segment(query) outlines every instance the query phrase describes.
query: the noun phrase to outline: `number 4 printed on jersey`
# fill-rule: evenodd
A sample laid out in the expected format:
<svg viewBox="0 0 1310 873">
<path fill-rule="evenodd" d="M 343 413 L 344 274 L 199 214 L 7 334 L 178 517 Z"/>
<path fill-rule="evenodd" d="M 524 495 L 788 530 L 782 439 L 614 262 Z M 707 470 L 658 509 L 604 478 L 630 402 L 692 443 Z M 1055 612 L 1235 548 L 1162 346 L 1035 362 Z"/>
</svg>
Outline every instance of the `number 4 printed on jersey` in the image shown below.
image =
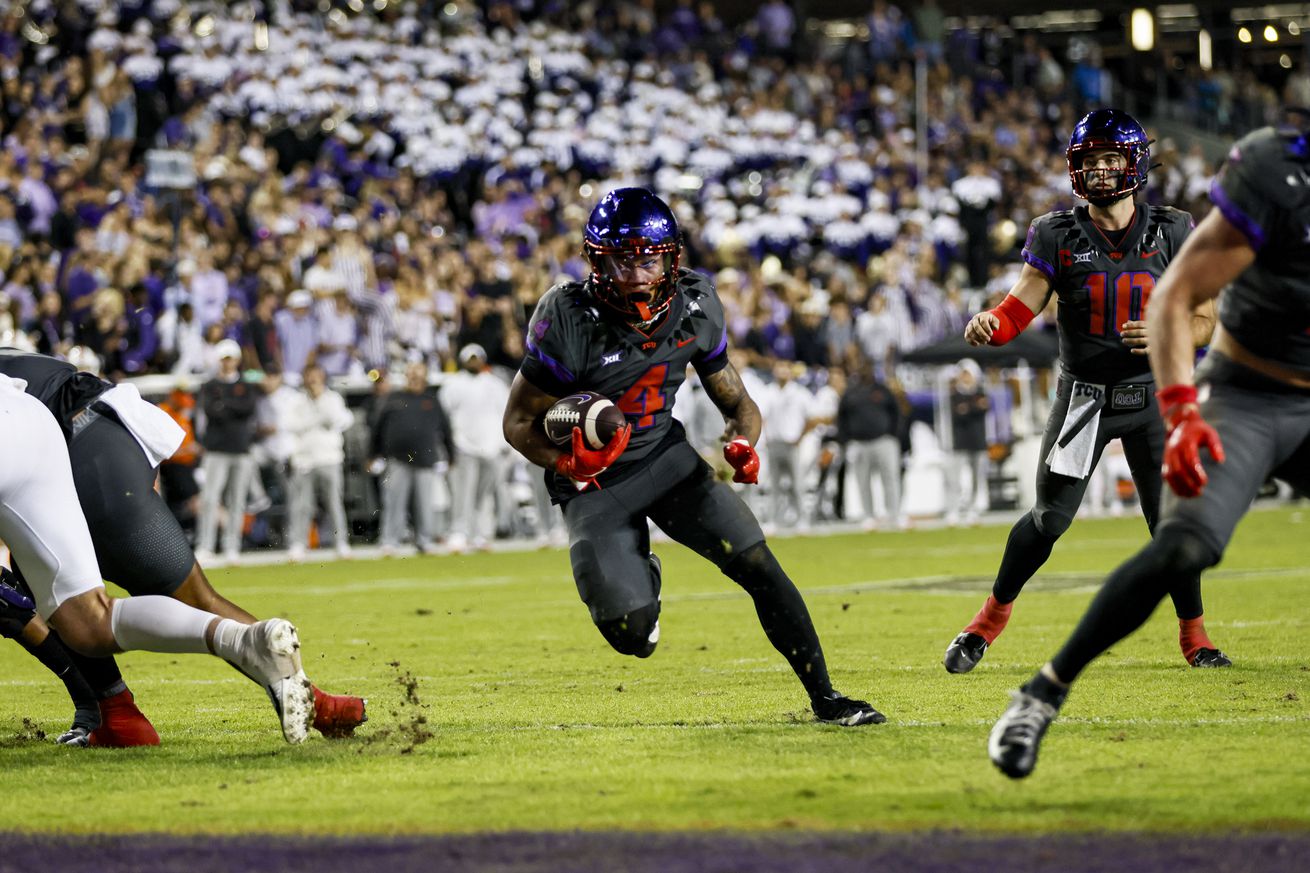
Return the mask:
<svg viewBox="0 0 1310 873">
<path fill-rule="evenodd" d="M 668 373 L 669 364 L 665 362 L 651 367 L 627 390 L 617 403 L 620 410 L 630 419 L 635 417 L 634 430 L 644 430 L 653 426 L 655 419 L 654 413 L 666 407 L 667 399 L 663 389 Z"/>
<path fill-rule="evenodd" d="M 1111 290 L 1107 272 L 1089 273 L 1084 286 L 1090 295 L 1090 320 L 1087 333 L 1094 336 L 1117 336 L 1124 322 L 1141 320 L 1145 312 L 1149 296 L 1154 287 L 1155 278 L 1150 272 L 1133 271 L 1117 274 Z"/>
</svg>

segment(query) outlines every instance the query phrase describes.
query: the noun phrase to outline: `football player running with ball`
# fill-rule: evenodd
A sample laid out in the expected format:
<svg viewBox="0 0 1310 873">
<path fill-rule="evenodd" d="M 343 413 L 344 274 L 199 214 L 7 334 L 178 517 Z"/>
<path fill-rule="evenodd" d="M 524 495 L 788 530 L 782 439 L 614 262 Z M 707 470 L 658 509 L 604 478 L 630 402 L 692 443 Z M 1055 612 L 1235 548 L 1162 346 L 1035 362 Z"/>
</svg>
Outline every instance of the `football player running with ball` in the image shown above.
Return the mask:
<svg viewBox="0 0 1310 873">
<path fill-rule="evenodd" d="M 1161 387 L 1156 396 L 1169 432 L 1163 474 L 1173 493 L 1166 494 L 1159 527 L 1152 542 L 1109 576 L 1065 646 L 1019 691 L 990 734 L 989 753 L 993 762 L 1013 779 L 1029 775 L 1036 763 L 1038 746 L 1073 682 L 1092 660 L 1143 625 L 1165 594 L 1188 589 L 1197 573 L 1216 564 L 1265 479 L 1274 474 L 1299 489 L 1310 485 L 1310 136 L 1305 129 L 1264 127 L 1237 142 L 1211 188 L 1213 207 L 1160 282 L 1149 311 L 1152 369 Z M 1216 298 L 1223 290 L 1218 325 L 1209 354 L 1194 373 L 1189 318 L 1196 306 Z"/>
<path fill-rule="evenodd" d="M 561 505 L 570 538 L 570 555 L 577 588 L 601 634 L 617 652 L 642 658 L 651 656 L 659 639 L 661 566 L 650 550 L 648 519 L 677 541 L 710 560 L 751 596 L 766 636 L 801 679 L 818 720 L 848 726 L 881 723 L 886 718 L 869 704 L 833 691 L 821 646 L 803 599 L 766 544 L 760 525 L 741 499 L 691 447 L 680 424 L 671 415 L 674 397 L 691 364 L 726 421 L 724 456 L 735 470 L 734 481 L 755 484 L 760 463 L 753 447 L 761 431 L 761 413 L 728 359 L 724 312 L 712 284 L 701 275 L 679 268 L 680 239 L 676 219 L 667 204 L 645 188 L 620 188 L 606 195 L 595 207 L 584 229 L 584 253 L 592 269 L 588 280 L 557 285 L 540 300 L 528 330 L 525 359 L 513 383 L 504 419 L 505 439 L 527 459 L 545 469 L 551 497 Z M 614 401 L 629 422 L 600 450 L 589 449 L 576 428 L 570 451 L 554 446 L 542 426 L 543 415 L 558 399 L 585 389 Z"/>
<path fill-rule="evenodd" d="M 1035 218 L 1028 233 L 1021 276 L 998 307 L 973 316 L 964 334 L 970 345 L 1002 345 L 1017 336 L 1046 305 L 1053 292 L 1057 298 L 1061 375 L 1040 450 L 1035 505 L 1011 530 L 992 591 L 979 612 L 948 646 L 943 663 L 950 674 L 971 671 L 1004 629 L 1023 586 L 1048 559 L 1057 540 L 1068 529 L 1086 491 L 1090 475 L 1108 442 L 1120 438 L 1149 530 L 1156 531 L 1162 486 L 1160 472 L 1166 427 L 1153 403 L 1154 385 L 1148 363 L 1146 313 L 1148 297 L 1194 225 L 1188 212 L 1137 204 L 1134 194 L 1145 186 L 1150 165 L 1149 140 L 1140 125 L 1124 112 L 1101 108 L 1083 117 L 1073 130 L 1066 155 L 1073 191 L 1090 205 Z M 1180 627 L 1179 643 L 1186 661 L 1194 667 L 1220 667 L 1232 664 L 1205 634 L 1199 574 L 1170 590 Z M 1191 349 L 1206 345 L 1214 328 L 1213 303 L 1200 301 L 1188 320 Z"/>
</svg>

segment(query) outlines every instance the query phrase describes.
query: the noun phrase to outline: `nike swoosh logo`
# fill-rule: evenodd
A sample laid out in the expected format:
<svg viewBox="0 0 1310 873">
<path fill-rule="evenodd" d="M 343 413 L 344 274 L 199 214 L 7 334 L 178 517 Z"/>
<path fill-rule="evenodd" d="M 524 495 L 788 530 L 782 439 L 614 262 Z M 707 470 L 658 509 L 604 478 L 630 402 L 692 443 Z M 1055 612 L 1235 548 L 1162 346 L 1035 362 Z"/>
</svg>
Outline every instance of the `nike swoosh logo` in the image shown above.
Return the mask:
<svg viewBox="0 0 1310 873">
<path fill-rule="evenodd" d="M 1159 254 L 1159 249 L 1148 252 L 1144 251 L 1140 254 L 1142 258 L 1149 258 Z"/>
<path fill-rule="evenodd" d="M 676 347 L 680 348 L 690 343 L 695 341 L 696 337 L 692 337 L 681 341 L 676 342 Z"/>
</svg>

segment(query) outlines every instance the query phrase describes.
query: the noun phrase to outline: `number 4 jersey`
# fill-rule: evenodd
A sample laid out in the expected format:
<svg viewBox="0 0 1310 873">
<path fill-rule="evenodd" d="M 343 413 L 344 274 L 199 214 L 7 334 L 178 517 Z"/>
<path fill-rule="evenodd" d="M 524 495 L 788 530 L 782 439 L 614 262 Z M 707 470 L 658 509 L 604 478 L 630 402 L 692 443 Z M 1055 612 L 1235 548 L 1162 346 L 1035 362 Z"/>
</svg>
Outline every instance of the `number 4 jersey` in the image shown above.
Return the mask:
<svg viewBox="0 0 1310 873">
<path fill-rule="evenodd" d="M 695 367 L 702 380 L 727 366 L 727 340 L 723 307 L 710 281 L 698 273 L 684 270 L 676 277 L 677 289 L 667 314 L 649 334 L 618 319 L 593 298 L 586 283 L 572 282 L 552 287 L 539 302 L 527 331 L 525 358 L 520 369 L 523 378 L 548 395 L 560 397 L 581 391 L 596 392 L 610 399 L 622 410 L 633 429 L 629 445 L 617 463 L 598 479 L 603 486 L 645 466 L 640 463 L 673 442 L 686 438 L 682 428 L 671 416 L 675 393 L 685 380 L 687 365 Z M 577 491 L 551 470 L 546 477 L 553 496 L 564 499 Z"/>
<path fill-rule="evenodd" d="M 1047 276 L 1057 297 L 1061 363 L 1065 373 L 1079 380 L 1101 384 L 1151 380 L 1147 357 L 1133 354 L 1122 342 L 1120 331 L 1124 322 L 1144 319 L 1150 293 L 1194 225 L 1189 213 L 1175 208 L 1137 206 L 1133 222 L 1116 245 L 1092 220 L 1086 206 L 1046 214 L 1032 221 L 1023 253 L 1024 261 Z"/>
</svg>

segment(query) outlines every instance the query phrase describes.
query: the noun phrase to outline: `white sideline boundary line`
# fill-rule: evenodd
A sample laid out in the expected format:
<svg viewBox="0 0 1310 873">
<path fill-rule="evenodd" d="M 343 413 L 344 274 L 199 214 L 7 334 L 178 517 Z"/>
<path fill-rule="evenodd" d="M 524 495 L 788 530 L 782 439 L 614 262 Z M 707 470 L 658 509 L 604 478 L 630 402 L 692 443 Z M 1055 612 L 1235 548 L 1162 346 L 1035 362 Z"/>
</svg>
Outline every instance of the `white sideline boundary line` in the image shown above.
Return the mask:
<svg viewBox="0 0 1310 873">
<path fill-rule="evenodd" d="M 1054 724 L 1063 724 L 1108 727 L 1134 726 L 1139 727 L 1183 727 L 1236 726 L 1261 724 L 1310 723 L 1310 715 L 1304 716 L 1286 716 L 1182 719 L 1164 719 L 1144 718 L 1116 719 L 1104 717 L 1059 717 Z M 792 722 L 717 722 L 701 724 L 673 723 L 647 724 L 643 723 L 600 725 L 590 723 L 510 726 L 511 731 L 533 731 L 550 730 L 563 732 L 572 730 L 589 731 L 620 730 L 718 730 L 742 728 L 779 727 L 813 729 L 815 722 L 802 719 Z M 927 728 L 990 727 L 996 720 L 991 718 L 978 718 L 945 722 L 909 719 L 901 720 L 891 715 L 886 723 L 867 727 L 870 734 L 893 728 Z M 482 728 L 447 725 L 442 727 L 443 732 L 482 732 Z"/>
<path fill-rule="evenodd" d="M 384 591 L 402 591 L 419 589 L 437 591 L 482 588 L 524 583 L 529 582 L 522 577 L 502 576 L 475 576 L 449 577 L 436 576 L 432 577 L 407 577 L 364 580 L 328 585 L 297 585 L 286 583 L 271 585 L 231 585 L 232 589 L 239 589 L 241 594 L 318 595 L 326 596 L 351 593 L 376 593 Z"/>
<path fill-rule="evenodd" d="M 445 591 L 519 585 L 540 585 L 543 580 L 554 580 L 556 573 L 529 578 L 510 576 L 408 577 L 361 580 L 329 585 L 231 585 L 240 594 L 327 595 L 420 590 Z M 885 590 L 934 595 L 957 595 L 972 596 L 977 592 L 961 586 L 970 583 L 988 587 L 993 583 L 990 577 L 959 574 L 935 574 L 887 579 L 870 579 L 836 585 L 802 586 L 803 594 L 825 595 Z M 1238 580 L 1248 578 L 1300 578 L 1310 574 L 1306 567 L 1271 567 L 1256 569 L 1211 570 L 1204 574 L 1203 580 Z M 665 602 L 723 599 L 747 596 L 744 592 L 731 588 L 723 591 L 680 593 L 665 593 Z M 1041 581 L 1066 582 L 1095 578 L 1095 574 L 1084 572 L 1041 573 L 1036 580 L 1036 590 L 1043 590 Z M 1063 587 L 1044 593 L 1083 594 L 1099 590 L 1102 579 L 1083 584 Z M 561 569 L 560 579 L 566 578 L 567 569 Z M 953 586 L 936 588 L 932 585 Z"/>
</svg>

